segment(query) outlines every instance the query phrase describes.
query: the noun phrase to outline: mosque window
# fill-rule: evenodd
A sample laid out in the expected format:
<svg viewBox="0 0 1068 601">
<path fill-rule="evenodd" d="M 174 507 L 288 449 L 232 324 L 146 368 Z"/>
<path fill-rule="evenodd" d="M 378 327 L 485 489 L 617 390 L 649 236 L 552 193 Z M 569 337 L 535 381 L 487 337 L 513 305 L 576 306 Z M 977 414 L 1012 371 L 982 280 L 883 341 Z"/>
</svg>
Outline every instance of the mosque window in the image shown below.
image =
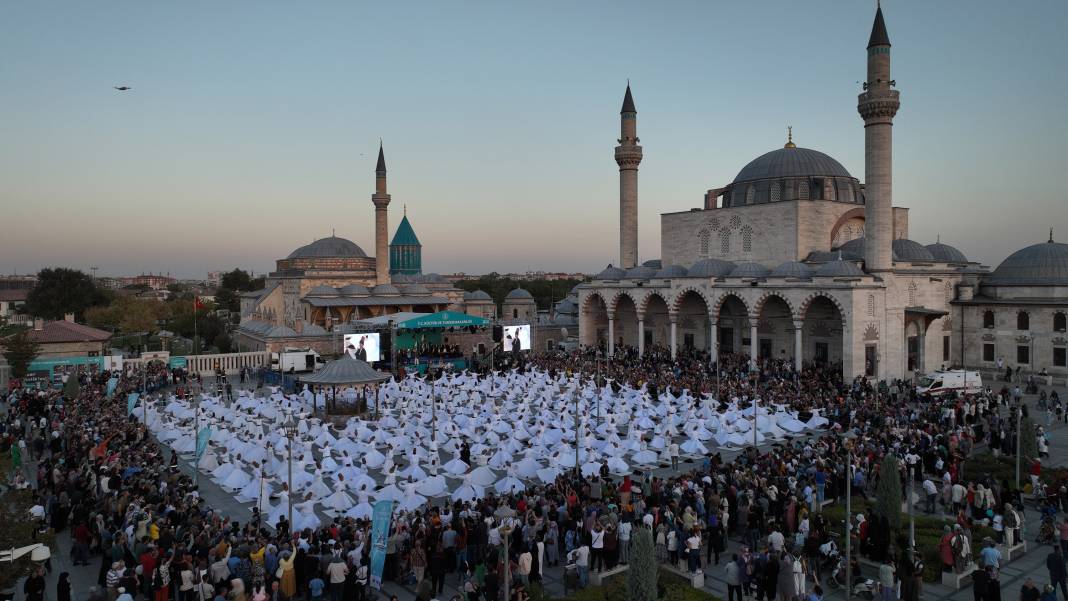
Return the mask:
<svg viewBox="0 0 1068 601">
<path fill-rule="evenodd" d="M 911 282 L 908 287 L 908 296 L 909 306 L 917 306 L 916 298 L 917 296 L 917 287 L 915 282 Z"/>
<path fill-rule="evenodd" d="M 741 225 L 741 217 L 735 214 L 730 221 L 730 229 L 738 229 Z"/>
<path fill-rule="evenodd" d="M 809 197 L 809 182 L 806 180 L 802 180 L 798 182 L 798 198 L 801 200 L 807 200 Z"/>
<path fill-rule="evenodd" d="M 810 197 L 815 200 L 824 199 L 824 182 L 823 178 L 815 178 L 811 180 Z"/>
<path fill-rule="evenodd" d="M 730 230 L 723 229 L 720 233 L 720 255 L 728 255 L 730 252 Z"/>
<path fill-rule="evenodd" d="M 748 224 L 741 229 L 742 241 L 742 248 L 743 252 L 752 252 L 752 242 L 753 232 L 752 228 Z"/>
<path fill-rule="evenodd" d="M 770 189 L 770 202 L 777 202 L 781 200 L 781 187 L 779 182 L 773 182 Z"/>
<path fill-rule="evenodd" d="M 846 202 L 853 202 L 854 199 L 852 186 L 847 183 L 841 183 L 840 186 L 839 200 Z"/>
<path fill-rule="evenodd" d="M 1022 311 L 1017 314 L 1017 330 L 1030 330 L 1029 315 L 1026 311 Z"/>
<path fill-rule="evenodd" d="M 853 233 L 852 226 L 848 225 L 845 225 L 840 232 L 842 243 L 847 242 L 853 239 Z"/>
<path fill-rule="evenodd" d="M 875 298 L 873 294 L 869 294 L 867 300 L 867 315 L 874 318 L 875 312 Z"/>
<path fill-rule="evenodd" d="M 993 329 L 995 326 L 995 316 L 993 311 L 988 311 L 983 312 L 983 328 L 988 329 Z"/>
<path fill-rule="evenodd" d="M 1068 354 L 1067 349 L 1063 346 L 1053 347 L 1053 363 L 1054 367 L 1064 367 L 1068 366 Z"/>
<path fill-rule="evenodd" d="M 710 238 L 710 231 L 707 229 L 703 229 L 699 231 L 700 251 L 701 256 L 707 256 L 709 252 Z"/>
<path fill-rule="evenodd" d="M 745 199 L 746 205 L 753 204 L 755 196 L 755 186 L 749 185 L 746 190 L 746 201 Z"/>
<path fill-rule="evenodd" d="M 1068 319 L 1066 319 L 1066 314 L 1062 312 L 1058 312 L 1054 314 L 1053 321 L 1053 327 L 1054 331 L 1065 332 L 1068 328 L 1066 322 Z"/>
</svg>

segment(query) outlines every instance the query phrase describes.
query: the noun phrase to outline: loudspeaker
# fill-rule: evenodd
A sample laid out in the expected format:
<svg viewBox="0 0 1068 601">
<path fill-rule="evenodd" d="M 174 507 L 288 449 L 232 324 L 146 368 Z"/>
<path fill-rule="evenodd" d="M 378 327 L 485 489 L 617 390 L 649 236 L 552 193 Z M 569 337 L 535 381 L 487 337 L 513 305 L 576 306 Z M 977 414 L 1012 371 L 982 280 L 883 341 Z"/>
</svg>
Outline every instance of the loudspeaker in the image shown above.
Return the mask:
<svg viewBox="0 0 1068 601">
<path fill-rule="evenodd" d="M 494 342 L 501 342 L 503 339 L 503 327 L 499 325 L 494 325 L 493 328 L 492 338 Z"/>
</svg>

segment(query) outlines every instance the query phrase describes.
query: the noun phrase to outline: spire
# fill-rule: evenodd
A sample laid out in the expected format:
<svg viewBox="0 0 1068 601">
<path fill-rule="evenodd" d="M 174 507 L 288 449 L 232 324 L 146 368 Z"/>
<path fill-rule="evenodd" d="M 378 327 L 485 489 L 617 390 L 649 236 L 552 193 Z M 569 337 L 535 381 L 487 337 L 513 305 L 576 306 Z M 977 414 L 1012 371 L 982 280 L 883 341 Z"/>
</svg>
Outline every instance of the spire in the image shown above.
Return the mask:
<svg viewBox="0 0 1068 601">
<path fill-rule="evenodd" d="M 891 46 L 880 5 L 878 6 L 869 41 L 867 48 L 871 48 L 877 46 Z"/>
<path fill-rule="evenodd" d="M 621 114 L 628 113 L 637 113 L 634 103 L 629 82 L 629 78 L 628 81 L 624 99 L 621 111 Z"/>
<path fill-rule="evenodd" d="M 792 140 L 792 126 L 788 126 L 788 140 L 784 147 L 785 148 L 796 148 L 796 146 Z"/>
<path fill-rule="evenodd" d="M 382 141 L 380 138 L 380 146 L 377 163 L 376 169 L 376 173 L 382 174 L 386 173 L 386 168 L 383 148 Z"/>
</svg>

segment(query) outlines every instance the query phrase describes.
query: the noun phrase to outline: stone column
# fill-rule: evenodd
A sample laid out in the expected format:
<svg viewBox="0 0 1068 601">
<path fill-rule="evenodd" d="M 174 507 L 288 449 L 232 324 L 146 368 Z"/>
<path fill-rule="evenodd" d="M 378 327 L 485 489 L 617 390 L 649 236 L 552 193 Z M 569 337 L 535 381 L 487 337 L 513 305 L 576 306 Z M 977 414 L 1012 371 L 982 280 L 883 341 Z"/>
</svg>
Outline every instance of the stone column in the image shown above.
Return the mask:
<svg viewBox="0 0 1068 601">
<path fill-rule="evenodd" d="M 644 316 L 639 314 L 637 323 L 638 331 L 638 352 L 639 358 L 644 356 Z"/>
<path fill-rule="evenodd" d="M 916 369 L 921 375 L 926 373 L 925 365 L 926 351 L 925 347 L 926 343 L 926 328 L 925 319 L 921 317 L 920 319 L 916 321 L 917 329 L 917 344 Z"/>
<path fill-rule="evenodd" d="M 802 368 L 803 344 L 802 338 L 804 321 L 801 319 L 794 319 L 793 323 L 795 331 L 794 357 L 795 370 L 800 371 Z"/>
<path fill-rule="evenodd" d="M 710 358 L 710 364 L 718 363 L 718 321 L 714 318 L 710 320 L 710 342 L 709 346 Z"/>
<path fill-rule="evenodd" d="M 672 359 L 676 358 L 677 346 L 677 321 L 678 315 L 673 313 L 669 313 L 670 327 L 670 350 Z"/>
<path fill-rule="evenodd" d="M 609 356 L 614 355 L 614 340 L 615 336 L 614 331 L 614 316 L 611 314 L 609 314 L 608 321 L 608 343 L 607 347 Z"/>
<path fill-rule="evenodd" d="M 752 371 L 757 371 L 757 356 L 759 347 L 758 332 L 758 316 L 749 316 L 750 328 L 750 350 L 751 352 L 750 367 Z"/>
</svg>

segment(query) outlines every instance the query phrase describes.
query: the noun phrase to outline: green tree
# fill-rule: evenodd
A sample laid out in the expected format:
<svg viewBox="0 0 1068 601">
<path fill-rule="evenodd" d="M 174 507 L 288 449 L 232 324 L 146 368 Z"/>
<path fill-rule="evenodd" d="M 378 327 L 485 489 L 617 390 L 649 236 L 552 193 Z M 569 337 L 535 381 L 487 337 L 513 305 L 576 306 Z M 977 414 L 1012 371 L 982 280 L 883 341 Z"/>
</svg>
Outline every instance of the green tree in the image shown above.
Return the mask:
<svg viewBox="0 0 1068 601">
<path fill-rule="evenodd" d="M 22 378 L 27 374 L 30 363 L 40 354 L 40 345 L 30 338 L 27 331 L 23 331 L 6 338 L 3 344 L 4 348 L 3 353 L 5 359 L 11 367 L 13 377 Z"/>
<path fill-rule="evenodd" d="M 34 535 L 36 522 L 30 518 L 29 511 L 33 504 L 33 491 L 25 490 L 8 489 L 0 495 L 0 523 L 5 524 L 0 530 L 0 549 L 20 548 L 38 542 L 49 545 L 54 554 L 58 551 L 54 543 L 54 537 L 50 533 Z M 0 590 L 15 585 L 20 578 L 27 575 L 32 564 L 28 554 L 12 563 L 0 561 Z M 5 476 L 9 473 L 10 465 L 9 460 L 5 458 L 2 470 Z"/>
<path fill-rule="evenodd" d="M 77 398 L 80 392 L 80 386 L 77 373 L 70 373 L 68 377 L 67 381 L 64 385 L 63 390 L 63 396 L 72 401 Z"/>
<path fill-rule="evenodd" d="M 30 291 L 25 304 L 27 313 L 46 319 L 62 319 L 66 313 L 74 313 L 77 319 L 84 319 L 85 311 L 91 307 L 106 305 L 109 301 L 109 295 L 97 286 L 90 276 L 80 271 L 67 268 L 48 268 L 40 271 L 37 276 L 37 285 Z"/>
<path fill-rule="evenodd" d="M 658 597 L 657 587 L 658 569 L 654 554 L 654 546 L 652 532 L 649 528 L 641 526 L 634 528 L 630 544 L 630 552 L 627 579 L 628 601 L 656 601 Z"/>
<path fill-rule="evenodd" d="M 879 466 L 879 476 L 876 488 L 874 512 L 878 515 L 885 516 L 894 532 L 901 528 L 901 513 L 902 493 L 900 477 L 901 472 L 899 458 L 889 453 Z"/>
<path fill-rule="evenodd" d="M 218 305 L 233 312 L 240 311 L 240 292 L 258 290 L 264 287 L 265 278 L 252 278 L 250 274 L 240 269 L 235 269 L 222 275 L 220 286 L 215 295 Z"/>
<path fill-rule="evenodd" d="M 1020 454 L 1028 463 L 1038 457 L 1038 451 L 1035 425 L 1032 419 L 1028 416 L 1022 418 L 1021 424 Z"/>
</svg>

